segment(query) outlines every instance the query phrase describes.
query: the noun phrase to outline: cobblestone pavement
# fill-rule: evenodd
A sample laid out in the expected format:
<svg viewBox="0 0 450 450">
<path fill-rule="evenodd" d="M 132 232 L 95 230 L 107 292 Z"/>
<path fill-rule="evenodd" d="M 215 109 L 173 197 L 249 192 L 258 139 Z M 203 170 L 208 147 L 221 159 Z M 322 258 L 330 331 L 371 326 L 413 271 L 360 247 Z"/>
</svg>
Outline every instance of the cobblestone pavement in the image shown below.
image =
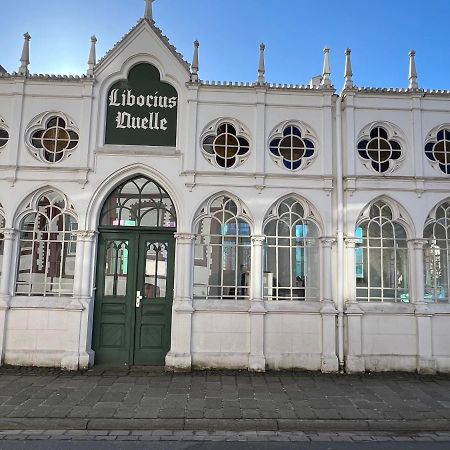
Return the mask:
<svg viewBox="0 0 450 450">
<path fill-rule="evenodd" d="M 292 432 L 252 431 L 238 433 L 227 431 L 217 432 L 195 431 L 170 431 L 166 430 L 140 431 L 116 430 L 112 431 L 84 430 L 5 430 L 0 432 L 0 441 L 17 440 L 27 440 L 92 441 L 171 441 L 234 442 L 450 442 L 450 432 L 423 433 L 406 435 L 401 435 L 394 433 L 361 433 L 341 432 L 337 433 L 327 432 L 314 433 Z"/>
<path fill-rule="evenodd" d="M 0 430 L 18 429 L 133 430 L 209 431 L 260 432 L 298 431 L 311 432 L 328 430 L 369 432 L 398 431 L 413 433 L 439 431 L 450 431 L 450 375 L 425 376 L 414 374 L 396 374 L 331 375 L 302 372 L 269 372 L 262 374 L 244 372 L 195 372 L 178 374 L 136 369 L 127 371 L 101 370 L 97 369 L 83 372 L 66 372 L 50 369 L 20 369 L 1 367 L 0 372 Z"/>
</svg>

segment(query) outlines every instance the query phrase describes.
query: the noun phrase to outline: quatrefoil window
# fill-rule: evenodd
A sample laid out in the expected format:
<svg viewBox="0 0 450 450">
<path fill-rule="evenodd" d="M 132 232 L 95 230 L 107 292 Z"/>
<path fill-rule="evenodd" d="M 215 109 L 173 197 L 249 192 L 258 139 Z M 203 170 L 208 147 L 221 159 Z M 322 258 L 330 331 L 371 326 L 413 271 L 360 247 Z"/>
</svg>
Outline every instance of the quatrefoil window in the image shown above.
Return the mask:
<svg viewBox="0 0 450 450">
<path fill-rule="evenodd" d="M 273 159 L 277 164 L 281 165 L 290 170 L 296 170 L 302 168 L 306 168 L 312 161 L 312 159 L 316 156 L 315 143 L 310 139 L 305 137 L 300 128 L 294 125 L 289 125 L 283 128 L 281 135 L 280 133 L 275 134 L 270 141 L 269 147 L 270 153 Z"/>
<path fill-rule="evenodd" d="M 364 161 L 365 165 L 370 167 L 379 173 L 385 173 L 392 170 L 398 165 L 397 161 L 401 159 L 402 155 L 402 149 L 400 143 L 396 140 L 389 138 L 388 133 L 384 127 L 375 127 L 370 131 L 370 135 L 361 139 L 357 145 L 359 155 Z"/>
<path fill-rule="evenodd" d="M 39 121 L 39 125 L 35 125 L 29 136 L 29 142 L 34 155 L 45 162 L 54 163 L 61 161 L 68 153 L 77 147 L 79 140 L 79 135 L 72 121 L 59 115 L 51 115 L 42 121 Z"/>
<path fill-rule="evenodd" d="M 227 122 L 219 125 L 213 134 L 208 134 L 203 140 L 202 144 L 204 156 L 211 162 L 222 168 L 232 168 L 242 163 L 249 154 L 250 146 L 248 139 L 239 135 L 235 126 Z"/>
<path fill-rule="evenodd" d="M 6 127 L 5 121 L 0 116 L 0 149 L 4 147 L 7 143 L 9 139 L 9 133 Z"/>
<path fill-rule="evenodd" d="M 425 154 L 430 161 L 436 166 L 445 174 L 450 174 L 450 130 L 444 129 L 438 132 L 435 139 L 428 142 L 425 146 Z"/>
</svg>

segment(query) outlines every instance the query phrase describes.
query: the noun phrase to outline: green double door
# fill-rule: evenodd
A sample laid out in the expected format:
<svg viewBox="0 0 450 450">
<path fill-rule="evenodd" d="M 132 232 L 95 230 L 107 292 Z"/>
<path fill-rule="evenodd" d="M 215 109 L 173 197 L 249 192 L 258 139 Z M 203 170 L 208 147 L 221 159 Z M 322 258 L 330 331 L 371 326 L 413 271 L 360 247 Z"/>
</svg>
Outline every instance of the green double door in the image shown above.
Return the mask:
<svg viewBox="0 0 450 450">
<path fill-rule="evenodd" d="M 164 365 L 166 355 L 170 348 L 171 313 L 173 298 L 174 240 L 173 233 L 133 231 L 104 231 L 100 232 L 97 266 L 96 298 L 94 312 L 93 344 L 96 364 L 123 365 Z"/>
</svg>

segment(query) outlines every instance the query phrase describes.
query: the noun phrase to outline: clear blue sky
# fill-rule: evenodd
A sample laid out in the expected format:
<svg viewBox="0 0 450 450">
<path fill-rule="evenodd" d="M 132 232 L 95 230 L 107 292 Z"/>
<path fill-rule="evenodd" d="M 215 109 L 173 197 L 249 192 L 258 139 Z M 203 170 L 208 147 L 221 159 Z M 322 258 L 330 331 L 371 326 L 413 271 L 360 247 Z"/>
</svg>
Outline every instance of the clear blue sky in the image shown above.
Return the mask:
<svg viewBox="0 0 450 450">
<path fill-rule="evenodd" d="M 320 74 L 322 69 L 324 45 L 331 48 L 332 81 L 338 90 L 343 86 L 344 48 L 352 48 L 354 80 L 358 86 L 387 87 L 406 87 L 408 83 L 408 53 L 411 48 L 416 49 L 420 88 L 450 89 L 450 37 L 449 32 L 450 0 L 379 0 L 375 2 L 364 0 L 227 0 L 155 0 L 154 5 L 154 17 L 157 24 L 190 63 L 192 55 L 192 42 L 197 38 L 200 42 L 200 77 L 205 80 L 252 81 L 256 80 L 260 41 L 266 43 L 266 77 L 269 82 L 307 84 L 312 76 Z M 95 33 L 98 39 L 97 54 L 99 58 L 132 27 L 144 12 L 145 0 L 0 0 L 0 27 L 1 31 L 0 64 L 10 72 L 18 69 L 24 31 L 31 33 L 31 73 L 79 74 L 85 72 L 91 35 Z"/>
</svg>

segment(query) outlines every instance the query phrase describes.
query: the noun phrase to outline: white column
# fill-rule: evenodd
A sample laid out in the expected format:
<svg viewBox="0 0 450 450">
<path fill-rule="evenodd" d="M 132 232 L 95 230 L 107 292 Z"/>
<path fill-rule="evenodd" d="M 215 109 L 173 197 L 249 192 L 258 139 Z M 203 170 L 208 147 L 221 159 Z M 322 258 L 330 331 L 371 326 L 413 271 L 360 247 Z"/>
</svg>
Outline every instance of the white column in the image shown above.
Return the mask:
<svg viewBox="0 0 450 450">
<path fill-rule="evenodd" d="M 83 251 L 83 257 L 82 284 L 80 300 L 84 308 L 81 318 L 80 330 L 80 346 L 79 367 L 83 369 L 93 365 L 94 361 L 95 353 L 92 349 L 92 340 L 93 318 L 95 299 L 95 293 L 93 289 L 95 274 L 95 253 L 98 231 L 86 231 L 82 237 L 84 242 Z"/>
<path fill-rule="evenodd" d="M 260 235 L 251 236 L 252 246 L 251 275 L 251 302 L 249 311 L 250 317 L 250 339 L 249 370 L 257 371 L 261 372 L 265 370 L 264 339 L 264 318 L 266 311 L 263 300 L 263 247 L 265 240 L 265 236 Z"/>
<path fill-rule="evenodd" d="M 424 239 L 412 239 L 407 242 L 410 244 L 412 273 L 413 277 L 410 281 L 410 286 L 414 286 L 414 296 L 412 300 L 415 305 L 415 313 L 417 325 L 417 370 L 421 373 L 436 373 L 436 362 L 433 357 L 432 334 L 432 321 L 433 313 L 424 300 L 424 262 L 423 247 L 428 241 Z"/>
<path fill-rule="evenodd" d="M 66 314 L 65 352 L 61 362 L 61 367 L 70 370 L 76 370 L 80 368 L 86 368 L 93 363 L 94 357 L 94 353 L 90 347 L 92 328 L 93 303 L 92 290 L 88 292 L 84 291 L 84 286 L 90 286 L 90 281 L 92 278 L 92 261 L 93 255 L 92 248 L 97 232 L 91 231 L 78 230 L 74 232 L 77 238 L 74 283 L 74 291 L 73 298 L 70 304 L 65 308 Z"/>
<path fill-rule="evenodd" d="M 320 312 L 322 319 L 322 345 L 321 368 L 322 372 L 337 372 L 339 368 L 336 343 L 336 318 L 338 313 L 333 298 L 333 282 L 332 257 L 332 247 L 335 243 L 336 239 L 332 237 L 320 237 L 321 251 L 321 295 L 322 305 Z"/>
<path fill-rule="evenodd" d="M 347 373 L 362 372 L 365 370 L 365 364 L 362 345 L 362 331 L 363 312 L 356 300 L 355 251 L 355 246 L 359 239 L 353 238 L 345 238 L 346 252 L 346 263 L 345 267 L 346 273 L 346 299 L 345 320 L 347 341 L 346 370 Z"/>
<path fill-rule="evenodd" d="M 16 246 L 16 240 L 17 232 L 13 229 L 4 229 L 2 233 L 4 237 L 4 246 L 0 287 L 0 366 L 3 364 L 5 351 L 6 325 L 7 317 L 7 313 L 9 309 L 9 305 L 10 299 L 13 294 L 13 290 L 15 262 L 14 253 Z"/>
<path fill-rule="evenodd" d="M 166 357 L 166 367 L 173 369 L 177 369 L 186 370 L 191 368 L 192 361 L 191 352 L 192 327 L 193 301 L 193 265 L 194 261 L 193 254 L 194 244 L 196 236 L 190 233 L 175 233 L 176 243 L 175 272 L 174 284 L 175 296 L 172 311 L 171 342 L 171 348 Z"/>
</svg>

